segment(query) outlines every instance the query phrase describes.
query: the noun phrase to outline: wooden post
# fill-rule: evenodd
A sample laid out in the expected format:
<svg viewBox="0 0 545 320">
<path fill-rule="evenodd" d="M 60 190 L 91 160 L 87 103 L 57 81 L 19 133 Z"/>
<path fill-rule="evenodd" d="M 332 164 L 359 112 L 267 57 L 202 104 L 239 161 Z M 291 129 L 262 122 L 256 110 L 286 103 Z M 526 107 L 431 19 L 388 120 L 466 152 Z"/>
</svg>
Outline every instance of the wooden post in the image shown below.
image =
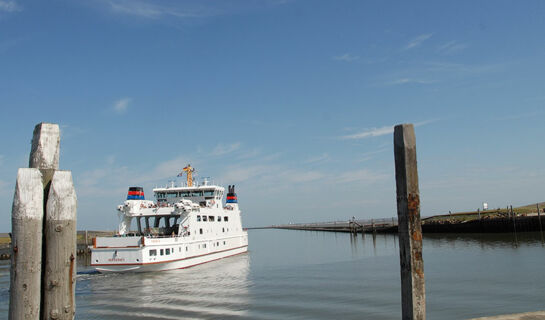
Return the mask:
<svg viewBox="0 0 545 320">
<path fill-rule="evenodd" d="M 541 238 L 542 243 L 544 243 L 544 239 L 542 227 L 541 218 L 540 212 L 539 203 L 536 203 L 537 212 L 538 216 L 539 230 L 540 230 Z"/>
<path fill-rule="evenodd" d="M 44 123 L 40 123 L 35 126 L 33 134 L 32 145 L 29 161 L 29 168 L 50 169 L 59 169 L 60 133 L 58 124 Z"/>
<path fill-rule="evenodd" d="M 46 207 L 45 238 L 44 277 L 44 290 L 43 319 L 73 319 L 75 314 L 75 285 L 76 267 L 75 263 L 76 251 L 76 214 L 77 202 L 70 171 L 55 171 L 52 180 Z"/>
<path fill-rule="evenodd" d="M 42 245 L 43 211 L 44 207 L 43 196 L 42 174 L 36 169 L 22 168 L 18 171 L 12 210 L 12 242 L 10 282 L 9 320 L 22 319 L 39 319 L 40 313 L 42 258 Z"/>
<path fill-rule="evenodd" d="M 394 127 L 394 147 L 396 179 L 398 222 L 398 228 L 400 251 L 401 282 L 402 292 L 402 319 L 415 319 L 424 320 L 426 314 L 424 268 L 422 254 L 422 238 L 420 214 L 420 206 L 415 137 L 413 124 L 402 124 Z"/>
<path fill-rule="evenodd" d="M 28 169 L 19 169 L 13 207 L 12 220 L 13 236 L 12 245 L 13 251 L 11 269 L 10 309 L 9 319 L 73 319 L 75 314 L 74 294 L 75 290 L 76 222 L 76 199 L 70 171 L 58 171 L 59 162 L 60 134 L 59 125 L 40 122 L 34 129 Z"/>
<path fill-rule="evenodd" d="M 516 228 L 516 215 L 513 211 L 512 204 L 510 207 L 510 211 L 513 221 L 513 227 L 515 239 L 515 244 L 518 245 L 517 233 Z"/>
</svg>

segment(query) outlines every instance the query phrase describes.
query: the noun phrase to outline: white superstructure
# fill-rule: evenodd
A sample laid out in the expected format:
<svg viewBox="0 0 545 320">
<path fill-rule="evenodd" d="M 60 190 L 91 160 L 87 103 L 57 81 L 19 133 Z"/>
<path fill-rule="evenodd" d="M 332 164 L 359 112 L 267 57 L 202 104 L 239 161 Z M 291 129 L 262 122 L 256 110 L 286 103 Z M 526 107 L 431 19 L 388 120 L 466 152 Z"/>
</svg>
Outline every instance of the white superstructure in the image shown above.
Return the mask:
<svg viewBox="0 0 545 320">
<path fill-rule="evenodd" d="M 98 237 L 93 240 L 91 260 L 91 266 L 100 272 L 137 272 L 165 270 L 189 267 L 234 255 L 247 252 L 248 242 L 247 232 L 242 229 L 240 212 L 234 186 L 229 186 L 226 204 L 222 204 L 225 188 L 205 182 L 195 186 L 191 177 L 191 171 L 187 171 L 190 166 L 183 169 L 189 173 L 187 186 L 173 186 L 153 189 L 156 201 L 144 200 L 143 189 L 138 187 L 129 188 L 129 195 L 123 205 L 117 207 L 121 219 L 118 235 L 111 237 Z M 131 232 L 131 227 L 136 228 Z"/>
</svg>

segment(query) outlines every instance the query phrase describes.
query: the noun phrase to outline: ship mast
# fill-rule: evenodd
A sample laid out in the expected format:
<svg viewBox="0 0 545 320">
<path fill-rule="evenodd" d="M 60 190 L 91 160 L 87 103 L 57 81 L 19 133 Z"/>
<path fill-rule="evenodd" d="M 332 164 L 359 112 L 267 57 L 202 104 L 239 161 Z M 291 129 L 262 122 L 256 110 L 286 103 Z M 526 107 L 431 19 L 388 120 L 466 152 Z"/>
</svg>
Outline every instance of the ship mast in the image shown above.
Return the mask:
<svg viewBox="0 0 545 320">
<path fill-rule="evenodd" d="M 192 173 L 196 170 L 188 164 L 187 166 L 183 168 L 183 171 L 186 172 L 187 178 L 187 185 L 188 187 L 192 187 L 193 186 L 193 182 Z"/>
</svg>

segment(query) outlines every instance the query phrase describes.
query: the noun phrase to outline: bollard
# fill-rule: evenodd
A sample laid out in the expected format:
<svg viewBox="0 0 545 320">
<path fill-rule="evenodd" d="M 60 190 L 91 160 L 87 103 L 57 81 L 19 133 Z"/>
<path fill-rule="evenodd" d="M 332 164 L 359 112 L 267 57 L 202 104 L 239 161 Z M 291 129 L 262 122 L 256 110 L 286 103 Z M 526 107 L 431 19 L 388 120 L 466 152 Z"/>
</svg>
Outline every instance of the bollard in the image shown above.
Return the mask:
<svg viewBox="0 0 545 320">
<path fill-rule="evenodd" d="M 10 288 L 9 319 L 39 319 L 40 315 L 42 256 L 43 198 L 42 175 L 38 169 L 22 168 L 18 171 L 12 210 L 12 239 L 11 243 L 12 249 L 11 255 Z"/>
<path fill-rule="evenodd" d="M 402 319 L 425 319 L 426 312 L 424 271 L 422 253 L 422 236 L 420 214 L 420 204 L 414 127 L 411 123 L 394 126 L 394 147 L 398 221 L 398 230 L 400 250 L 400 261 L 402 296 Z"/>
</svg>

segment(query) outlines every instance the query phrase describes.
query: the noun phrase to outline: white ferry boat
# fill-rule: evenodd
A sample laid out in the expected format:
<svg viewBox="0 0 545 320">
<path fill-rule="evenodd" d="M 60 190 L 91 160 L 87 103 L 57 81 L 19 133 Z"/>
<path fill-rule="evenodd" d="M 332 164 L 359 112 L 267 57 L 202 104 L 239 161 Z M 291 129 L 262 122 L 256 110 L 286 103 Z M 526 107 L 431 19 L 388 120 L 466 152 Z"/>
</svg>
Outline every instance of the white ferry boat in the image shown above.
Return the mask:
<svg viewBox="0 0 545 320">
<path fill-rule="evenodd" d="M 248 242 L 247 232 L 242 228 L 241 217 L 234 185 L 229 187 L 224 206 L 223 201 L 225 187 L 210 184 L 205 180 L 200 184 L 194 185 L 192 177 L 193 168 L 188 165 L 184 170 L 187 175 L 187 184 L 183 186 L 170 185 L 166 187 L 153 189 L 156 201 L 145 200 L 142 187 L 130 187 L 126 201 L 117 208 L 121 220 L 118 234 L 112 237 L 95 237 L 91 249 L 91 266 L 100 272 L 137 272 L 156 271 L 185 268 L 247 252 Z M 130 232 L 132 221 L 136 221 L 136 230 Z"/>
</svg>

